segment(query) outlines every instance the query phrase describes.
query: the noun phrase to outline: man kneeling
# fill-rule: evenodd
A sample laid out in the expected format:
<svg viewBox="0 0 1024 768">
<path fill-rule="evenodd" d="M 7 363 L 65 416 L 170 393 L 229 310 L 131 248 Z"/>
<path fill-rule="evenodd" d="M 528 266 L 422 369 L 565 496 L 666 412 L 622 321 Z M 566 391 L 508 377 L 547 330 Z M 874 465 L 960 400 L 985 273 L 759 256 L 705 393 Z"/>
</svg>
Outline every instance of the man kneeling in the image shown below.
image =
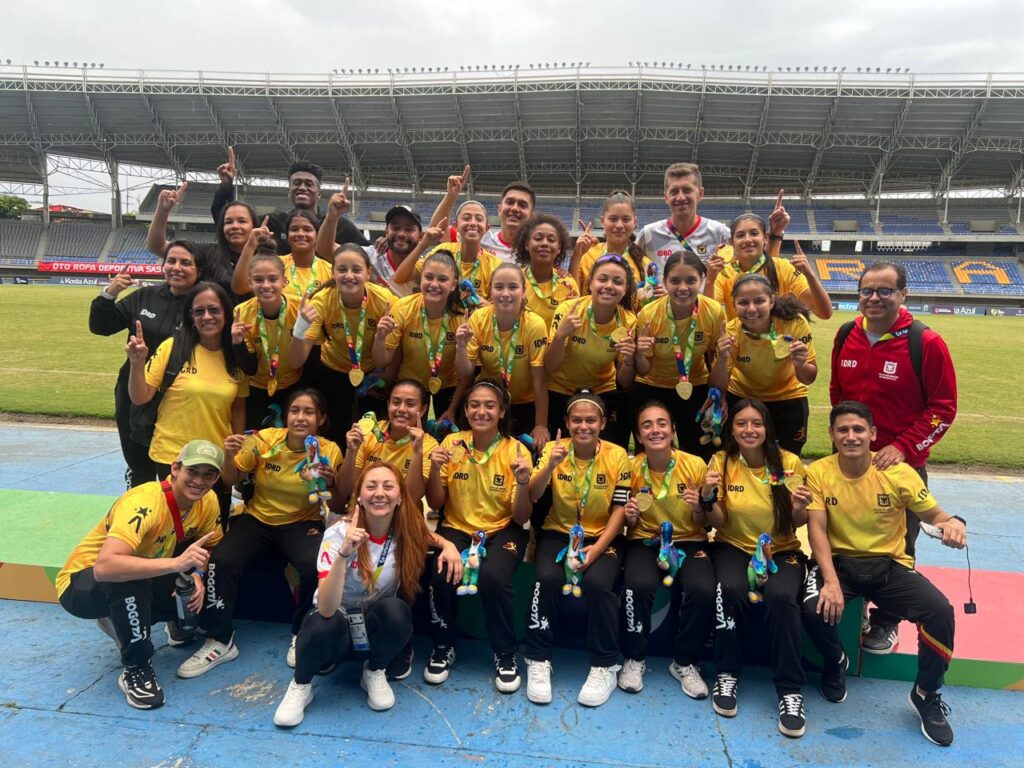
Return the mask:
<svg viewBox="0 0 1024 768">
<path fill-rule="evenodd" d="M 918 675 L 909 697 L 920 719 L 922 733 L 933 743 L 947 747 L 953 740 L 953 731 L 946 718 L 949 711 L 938 692 L 953 654 L 954 612 L 948 600 L 932 583 L 914 569 L 914 559 L 905 553 L 906 509 L 941 531 L 943 545 L 961 549 L 967 544 L 964 521 L 942 511 L 915 471 L 906 463 L 898 463 L 881 472 L 873 465 L 870 444 L 876 438 L 873 416 L 865 404 L 844 400 L 831 409 L 829 434 L 838 453 L 810 464 L 805 478 L 813 496 L 809 509 L 808 533 L 815 563 L 809 570 L 803 607 L 805 626 L 825 662 L 819 689 L 827 700 L 838 703 L 845 700 L 847 658 L 840 643 L 837 627 L 847 598 L 858 596 L 868 598 L 881 608 L 917 624 L 919 636 Z"/>
<path fill-rule="evenodd" d="M 206 547 L 213 547 L 222 539 L 218 498 L 211 490 L 219 477 L 224 455 L 219 447 L 206 440 L 195 440 L 187 444 L 171 467 L 170 481 L 144 483 L 128 491 L 117 500 L 104 518 L 75 548 L 55 580 L 60 603 L 72 616 L 98 620 L 100 627 L 118 643 L 124 668 L 117 682 L 131 707 L 150 710 L 164 704 L 164 696 L 151 664 L 154 648 L 150 638 L 153 621 L 173 621 L 177 616 L 174 581 L 178 574 L 190 574 L 196 586 L 188 603 L 189 612 L 199 612 L 204 596 L 203 575 L 210 555 Z"/>
</svg>

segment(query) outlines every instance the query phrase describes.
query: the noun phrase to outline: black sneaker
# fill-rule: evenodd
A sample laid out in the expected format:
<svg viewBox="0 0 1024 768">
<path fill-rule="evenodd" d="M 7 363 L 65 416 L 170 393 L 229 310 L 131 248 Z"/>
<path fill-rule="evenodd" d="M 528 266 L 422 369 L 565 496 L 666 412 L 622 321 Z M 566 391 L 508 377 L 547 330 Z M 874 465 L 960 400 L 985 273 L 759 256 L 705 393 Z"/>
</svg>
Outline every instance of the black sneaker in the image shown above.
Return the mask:
<svg viewBox="0 0 1024 768">
<path fill-rule="evenodd" d="M 779 712 L 778 729 L 783 735 L 793 738 L 799 738 L 805 734 L 806 721 L 803 704 L 803 696 L 799 693 L 783 694 L 779 699 Z"/>
<path fill-rule="evenodd" d="M 521 678 L 517 666 L 515 654 L 509 654 L 500 656 L 496 654 L 494 658 L 496 671 L 495 686 L 498 691 L 504 693 L 511 693 L 518 690 L 521 684 Z"/>
<path fill-rule="evenodd" d="M 391 680 L 404 680 L 411 674 L 414 655 L 414 649 L 410 645 L 399 654 L 386 668 L 386 679 Z"/>
<path fill-rule="evenodd" d="M 862 641 L 862 647 L 865 652 L 875 655 L 888 655 L 898 646 L 898 626 L 889 624 L 872 625 Z"/>
<path fill-rule="evenodd" d="M 127 703 L 134 708 L 145 710 L 157 708 L 164 704 L 164 693 L 156 678 L 152 665 L 148 662 L 142 665 L 125 667 L 118 680 L 119 687 L 126 697 Z"/>
<path fill-rule="evenodd" d="M 846 675 L 849 664 L 849 658 L 844 652 L 839 662 L 835 665 L 825 667 L 821 674 L 819 684 L 819 691 L 826 700 L 833 703 L 842 703 L 847 698 Z"/>
<path fill-rule="evenodd" d="M 455 649 L 446 645 L 435 645 L 423 673 L 425 682 L 434 685 L 440 684 L 447 680 L 451 668 L 455 661 Z"/>
<path fill-rule="evenodd" d="M 197 635 L 193 632 L 184 632 L 177 621 L 172 620 L 165 623 L 165 632 L 167 637 L 168 645 L 174 647 L 182 646 L 194 641 Z"/>
<path fill-rule="evenodd" d="M 940 746 L 948 746 L 952 744 L 954 737 L 953 731 L 946 718 L 950 713 L 950 708 L 941 698 L 941 694 L 937 692 L 922 696 L 918 695 L 916 683 L 910 693 L 909 698 L 921 721 L 921 731 L 928 740 Z"/>
<path fill-rule="evenodd" d="M 714 711 L 721 716 L 728 717 L 733 717 L 737 714 L 738 698 L 738 678 L 729 673 L 718 673 L 712 692 L 712 703 Z"/>
</svg>

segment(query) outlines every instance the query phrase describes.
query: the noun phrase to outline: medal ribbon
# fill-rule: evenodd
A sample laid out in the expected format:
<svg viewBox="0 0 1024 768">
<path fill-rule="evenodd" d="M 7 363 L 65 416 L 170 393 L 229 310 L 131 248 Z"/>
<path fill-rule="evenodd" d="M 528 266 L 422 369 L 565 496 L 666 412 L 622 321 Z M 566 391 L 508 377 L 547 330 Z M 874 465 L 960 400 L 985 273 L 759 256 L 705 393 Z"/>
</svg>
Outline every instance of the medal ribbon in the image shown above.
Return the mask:
<svg viewBox="0 0 1024 768">
<path fill-rule="evenodd" d="M 751 468 L 741 453 L 739 457 L 741 463 L 749 470 L 751 475 L 761 483 L 765 485 L 775 486 L 784 485 L 784 476 L 779 476 L 769 472 L 766 462 L 765 467 L 761 468 L 761 473 L 764 477 L 754 474 L 755 470 Z"/>
<path fill-rule="evenodd" d="M 356 370 L 360 369 L 360 364 L 363 347 L 365 329 L 366 309 L 368 297 L 368 291 L 364 291 L 361 301 L 359 314 L 355 331 L 350 329 L 347 310 L 339 294 L 339 302 L 347 347 L 352 368 Z"/>
<path fill-rule="evenodd" d="M 579 483 L 579 478 L 580 472 L 576 462 L 574 445 L 570 446 L 569 458 L 573 471 L 573 482 L 577 499 L 577 523 L 582 524 L 583 514 L 588 502 L 591 490 L 593 473 L 597 463 L 598 454 L 600 449 L 600 443 L 599 441 L 593 458 L 590 462 L 584 475 L 582 486 Z"/>
<path fill-rule="evenodd" d="M 727 265 L 738 275 L 745 274 L 753 274 L 759 272 L 766 262 L 766 257 L 763 253 L 750 269 L 743 269 L 736 258 Z"/>
<path fill-rule="evenodd" d="M 515 357 L 516 348 L 521 319 L 521 315 L 517 316 L 511 330 L 509 344 L 506 351 L 503 347 L 496 313 L 492 314 L 493 334 L 498 360 L 498 368 L 506 388 L 508 388 Z"/>
<path fill-rule="evenodd" d="M 594 335 L 607 341 L 612 344 L 611 334 L 607 335 L 601 334 L 598 329 L 594 319 L 593 307 L 591 304 L 587 309 L 587 317 L 589 325 Z M 615 321 L 620 320 L 619 309 L 620 308 L 616 307 Z"/>
<path fill-rule="evenodd" d="M 394 536 L 394 531 L 392 528 L 388 533 L 387 537 L 383 545 L 377 564 L 371 577 L 372 581 L 375 585 L 381 574 L 389 552 Z M 352 554 L 350 567 L 354 569 L 358 568 L 358 558 L 355 552 Z"/>
<path fill-rule="evenodd" d="M 688 250 L 696 253 L 695 249 L 691 247 L 687 240 L 677 229 L 670 218 L 666 220 L 667 227 L 669 231 L 679 242 L 684 250 Z"/>
<path fill-rule="evenodd" d="M 311 265 L 310 269 L 310 280 L 303 290 L 299 292 L 300 297 L 302 294 L 309 295 L 315 288 L 317 283 L 315 273 Z M 292 261 L 289 265 L 290 284 L 299 286 L 300 284 L 298 269 Z"/>
<path fill-rule="evenodd" d="M 671 481 L 671 478 L 677 461 L 673 455 L 669 461 L 666 469 L 664 473 L 662 487 L 657 493 L 654 498 L 659 501 L 663 500 L 667 496 Z M 642 474 L 647 487 L 653 488 L 654 484 L 650 476 L 649 471 L 648 462 L 646 457 L 642 464 Z"/>
<path fill-rule="evenodd" d="M 745 325 L 741 325 L 744 334 L 753 339 L 764 340 L 769 340 L 774 345 L 779 336 L 775 328 L 774 321 L 772 319 L 768 333 L 756 333 L 748 329 Z"/>
<path fill-rule="evenodd" d="M 540 285 L 533 275 L 530 267 L 525 267 L 524 273 L 533 290 L 538 297 L 542 299 L 549 299 L 553 297 L 557 288 L 557 283 L 558 279 L 557 272 L 552 271 L 551 290 L 551 295 L 545 295 L 541 289 Z"/>
<path fill-rule="evenodd" d="M 373 412 L 368 412 L 362 417 L 365 419 L 370 418 L 374 419 L 374 435 L 378 440 L 382 444 L 386 442 L 391 442 L 396 446 L 403 446 L 411 441 L 411 435 L 408 434 L 404 437 L 396 441 L 392 439 L 390 432 L 382 430 Z"/>
<path fill-rule="evenodd" d="M 446 308 L 441 320 L 441 329 L 438 341 L 435 343 L 430 332 L 430 324 L 425 305 L 421 309 L 421 320 L 424 339 L 427 349 L 427 355 L 432 377 L 438 378 L 442 359 L 447 338 L 449 313 Z"/>
<path fill-rule="evenodd" d="M 277 318 L 277 331 L 273 349 L 271 352 L 269 334 L 269 324 L 261 308 L 257 305 L 257 324 L 265 356 L 268 362 L 269 375 L 270 379 L 275 379 L 279 361 L 279 354 L 281 339 L 284 335 L 284 327 L 287 304 L 283 299 Z"/>
<path fill-rule="evenodd" d="M 672 331 L 672 340 L 675 350 L 675 357 L 680 380 L 684 381 L 688 380 L 688 376 L 691 369 L 695 342 L 695 332 L 700 299 L 694 300 L 686 336 L 685 354 L 680 343 L 680 337 L 676 320 L 673 314 L 670 300 L 666 302 L 666 309 L 670 327 Z"/>
<path fill-rule="evenodd" d="M 502 435 L 499 433 L 491 444 L 486 450 L 482 459 L 477 461 L 474 454 L 476 450 L 471 440 L 467 447 L 467 457 L 470 463 L 478 465 L 486 464 L 490 459 L 502 440 Z"/>
</svg>

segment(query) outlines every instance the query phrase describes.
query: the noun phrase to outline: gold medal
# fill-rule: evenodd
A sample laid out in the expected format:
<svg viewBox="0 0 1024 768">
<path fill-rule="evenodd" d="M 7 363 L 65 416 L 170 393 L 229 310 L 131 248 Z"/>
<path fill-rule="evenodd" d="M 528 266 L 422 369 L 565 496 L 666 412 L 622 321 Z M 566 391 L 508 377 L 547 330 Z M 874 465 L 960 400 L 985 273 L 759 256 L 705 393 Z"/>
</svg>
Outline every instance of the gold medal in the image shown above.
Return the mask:
<svg viewBox="0 0 1024 768">
<path fill-rule="evenodd" d="M 734 259 L 734 248 L 730 245 L 724 245 L 717 250 L 717 255 L 721 257 L 726 264 L 731 263 Z"/>
<path fill-rule="evenodd" d="M 451 461 L 456 464 L 460 464 L 466 459 L 466 449 L 460 442 L 453 445 L 451 451 Z"/>
<path fill-rule="evenodd" d="M 351 368 L 348 374 L 349 380 L 353 387 L 358 387 L 363 381 L 365 377 L 365 373 L 360 369 L 356 368 Z"/>
<path fill-rule="evenodd" d="M 268 395 L 273 396 L 277 390 L 278 384 L 276 378 L 270 378 L 268 382 L 267 389 Z"/>
<path fill-rule="evenodd" d="M 680 379 L 675 388 L 678 396 L 684 400 L 688 400 L 691 396 L 693 392 L 693 385 L 688 380 Z"/>
<path fill-rule="evenodd" d="M 428 383 L 428 388 L 431 394 L 438 394 L 442 386 L 441 379 L 435 376 L 431 376 Z"/>
<path fill-rule="evenodd" d="M 625 328 L 620 326 L 613 330 L 610 337 L 613 342 L 617 344 L 629 337 L 629 331 Z"/>
<path fill-rule="evenodd" d="M 790 353 L 790 342 L 784 337 L 780 337 L 773 343 L 774 351 L 774 356 L 776 360 L 782 361 L 789 357 Z"/>
<path fill-rule="evenodd" d="M 377 425 L 377 422 L 373 419 L 365 416 L 359 420 L 357 424 L 358 427 L 365 437 L 369 436 L 373 433 L 374 429 Z"/>
<path fill-rule="evenodd" d="M 654 499 L 652 494 L 646 489 L 642 489 L 636 496 L 636 507 L 642 512 L 648 511 L 654 505 Z"/>
<path fill-rule="evenodd" d="M 803 477 L 793 472 L 786 472 L 784 475 L 784 484 L 790 491 L 794 491 L 803 485 Z"/>
<path fill-rule="evenodd" d="M 239 451 L 241 453 L 246 453 L 251 452 L 255 454 L 259 453 L 257 445 L 258 441 L 257 433 L 249 433 L 251 434 L 246 434 L 241 444 Z"/>
</svg>

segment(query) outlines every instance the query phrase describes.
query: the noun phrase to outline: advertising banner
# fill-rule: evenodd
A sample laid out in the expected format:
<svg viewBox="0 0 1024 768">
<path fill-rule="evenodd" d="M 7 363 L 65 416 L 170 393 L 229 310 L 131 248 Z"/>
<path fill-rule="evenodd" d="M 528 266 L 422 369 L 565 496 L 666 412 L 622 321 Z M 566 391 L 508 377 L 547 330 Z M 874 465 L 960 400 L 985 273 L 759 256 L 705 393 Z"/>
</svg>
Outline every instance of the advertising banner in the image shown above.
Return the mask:
<svg viewBox="0 0 1024 768">
<path fill-rule="evenodd" d="M 37 267 L 40 272 L 49 272 L 79 274 L 95 274 L 109 276 L 117 273 L 127 266 L 128 275 L 162 275 L 162 267 L 158 264 L 130 264 L 102 262 L 49 261 L 38 263 Z"/>
</svg>

